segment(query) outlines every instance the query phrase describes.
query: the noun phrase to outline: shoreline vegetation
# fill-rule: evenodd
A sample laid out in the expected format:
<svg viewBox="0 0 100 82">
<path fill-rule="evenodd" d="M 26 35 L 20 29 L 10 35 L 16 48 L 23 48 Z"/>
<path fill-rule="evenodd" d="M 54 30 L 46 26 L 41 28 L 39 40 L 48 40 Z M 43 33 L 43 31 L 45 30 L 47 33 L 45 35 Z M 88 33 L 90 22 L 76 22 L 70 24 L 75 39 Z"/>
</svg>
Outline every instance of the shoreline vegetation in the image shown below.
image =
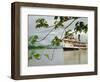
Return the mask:
<svg viewBox="0 0 100 82">
<path fill-rule="evenodd" d="M 28 49 L 59 49 L 64 47 L 62 46 L 58 46 L 46 45 L 37 45 L 39 46 L 34 45 L 30 45 L 29 44 Z"/>
<path fill-rule="evenodd" d="M 39 45 L 37 46 L 33 45 L 29 45 L 28 48 L 29 50 L 34 49 L 61 49 L 61 48 L 65 50 L 63 51 L 72 50 L 77 50 L 81 49 L 86 50 L 88 48 L 72 48 L 74 47 L 70 48 L 66 48 L 62 46 L 58 46 L 46 45 Z"/>
</svg>

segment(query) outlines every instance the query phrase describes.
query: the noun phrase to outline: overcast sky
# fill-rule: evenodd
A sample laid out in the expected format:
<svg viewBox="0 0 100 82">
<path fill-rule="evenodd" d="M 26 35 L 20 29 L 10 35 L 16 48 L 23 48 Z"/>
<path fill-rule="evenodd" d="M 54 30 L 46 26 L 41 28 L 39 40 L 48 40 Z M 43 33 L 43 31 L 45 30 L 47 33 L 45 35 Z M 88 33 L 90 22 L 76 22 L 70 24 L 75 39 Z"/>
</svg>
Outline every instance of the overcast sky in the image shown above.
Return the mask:
<svg viewBox="0 0 100 82">
<path fill-rule="evenodd" d="M 38 16 L 30 15 L 29 17 L 28 15 L 28 20 L 29 24 L 28 29 L 29 36 L 34 35 L 38 35 L 40 40 L 47 34 L 48 34 L 48 32 L 54 27 L 48 28 L 36 28 L 36 20 L 39 18 L 43 18 L 47 21 L 50 26 L 54 24 L 54 16 Z M 59 28 L 50 33 L 50 35 L 44 40 L 39 43 L 45 45 L 46 45 L 50 44 L 51 40 L 56 36 L 58 36 L 60 38 L 63 31 L 63 28 Z M 78 21 L 83 21 L 86 25 L 88 22 L 88 18 L 84 17 L 86 18 L 82 17 L 78 19 L 73 23 L 72 24 L 72 25 L 66 29 L 71 29 L 72 31 L 75 27 L 75 23 Z M 83 33 L 81 33 L 81 41 L 83 42 L 87 42 L 87 34 Z M 66 26 L 72 21 L 74 20 L 70 20 L 68 21 L 65 23 L 64 22 L 64 26 Z M 73 36 L 76 38 L 77 38 L 77 36 Z"/>
</svg>

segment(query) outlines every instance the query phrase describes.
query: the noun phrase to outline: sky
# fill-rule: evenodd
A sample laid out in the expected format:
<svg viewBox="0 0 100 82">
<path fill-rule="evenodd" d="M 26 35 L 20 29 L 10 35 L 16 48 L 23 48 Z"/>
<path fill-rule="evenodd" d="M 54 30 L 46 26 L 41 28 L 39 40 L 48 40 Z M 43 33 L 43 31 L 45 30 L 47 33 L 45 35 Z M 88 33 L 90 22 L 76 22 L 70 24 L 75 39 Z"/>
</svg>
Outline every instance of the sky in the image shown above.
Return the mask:
<svg viewBox="0 0 100 82">
<path fill-rule="evenodd" d="M 38 35 L 40 41 L 47 33 L 48 35 L 48 32 L 54 27 L 46 28 L 36 28 L 36 20 L 39 18 L 43 18 L 47 21 L 50 26 L 52 26 L 54 23 L 54 16 L 42 16 L 38 15 L 40 16 L 36 15 L 38 16 L 34 15 L 29 15 L 28 18 L 28 33 L 29 37 L 32 35 Z M 58 36 L 60 38 L 63 31 L 63 28 L 59 28 L 51 32 L 49 36 L 44 40 L 38 43 L 45 45 L 49 45 L 50 44 L 52 39 L 56 36 Z M 75 21 L 75 22 L 70 25 L 71 26 L 66 29 L 71 29 L 72 31 L 75 27 L 76 22 L 78 21 L 82 21 L 86 24 L 88 24 L 88 18 L 86 17 L 82 17 L 78 19 Z M 80 38 L 82 42 L 87 42 L 87 37 L 88 39 L 87 35 L 89 34 L 85 33 L 87 34 L 83 33 L 81 33 L 81 37 Z M 66 26 L 72 21 L 74 20 L 70 20 L 66 22 L 65 21 L 64 26 Z M 74 36 L 77 40 L 77 35 L 75 35 Z"/>
</svg>

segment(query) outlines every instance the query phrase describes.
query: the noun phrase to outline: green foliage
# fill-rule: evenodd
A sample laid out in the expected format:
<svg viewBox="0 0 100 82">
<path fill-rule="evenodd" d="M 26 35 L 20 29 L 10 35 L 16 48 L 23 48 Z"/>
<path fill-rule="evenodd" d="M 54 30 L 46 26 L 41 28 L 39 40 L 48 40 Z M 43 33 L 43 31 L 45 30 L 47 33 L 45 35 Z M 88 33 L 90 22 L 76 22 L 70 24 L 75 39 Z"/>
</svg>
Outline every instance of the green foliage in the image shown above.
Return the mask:
<svg viewBox="0 0 100 82">
<path fill-rule="evenodd" d="M 59 39 L 56 35 L 55 37 L 51 42 L 52 45 L 55 46 L 59 46 L 61 41 L 63 40 Z"/>
<path fill-rule="evenodd" d="M 33 44 L 37 41 L 38 37 L 37 35 L 33 35 L 29 37 L 28 41 L 32 44 Z"/>
<path fill-rule="evenodd" d="M 76 19 L 74 17 L 62 16 L 59 17 L 61 22 L 65 22 L 72 19 Z"/>
<path fill-rule="evenodd" d="M 70 19 L 78 19 L 80 17 L 70 17 Z"/>
<path fill-rule="evenodd" d="M 88 29 L 87 23 L 83 28 L 83 32 L 87 33 Z"/>
<path fill-rule="evenodd" d="M 47 22 L 44 18 L 40 18 L 36 20 L 36 28 L 44 27 L 48 27 L 49 26 Z"/>
<path fill-rule="evenodd" d="M 35 59 L 40 60 L 41 56 L 40 54 L 35 52 L 35 49 L 31 49 L 31 50 L 28 55 L 28 60 L 31 60 L 34 56 Z"/>
<path fill-rule="evenodd" d="M 60 16 L 55 16 L 54 19 L 56 19 L 55 23 L 54 21 L 55 27 L 55 29 L 60 27 L 64 27 L 64 24 L 63 23 L 68 20 L 68 17 Z M 57 20 L 58 18 L 60 20 Z"/>
<path fill-rule="evenodd" d="M 35 59 L 40 60 L 41 57 L 40 54 L 37 53 L 33 55 Z"/>
<path fill-rule="evenodd" d="M 87 23 L 85 26 L 84 22 L 81 21 L 81 22 L 78 21 L 75 25 L 75 29 L 73 30 L 77 33 L 78 32 L 82 33 L 80 32 L 84 32 L 87 33 L 88 29 Z M 78 34 L 78 39 L 80 42 L 80 34 Z"/>
<path fill-rule="evenodd" d="M 73 35 L 73 34 L 72 30 L 68 30 L 66 31 L 65 32 L 65 36 L 66 38 Z"/>
<path fill-rule="evenodd" d="M 62 16 L 55 16 L 54 19 L 55 20 L 54 23 L 54 27 L 55 29 L 60 27 L 64 27 L 64 24 L 63 23 L 69 20 L 73 19 L 77 19 L 79 17 L 74 17 Z M 49 25 L 45 19 L 44 18 L 40 18 L 36 20 L 36 28 L 47 27 L 45 28 L 49 27 Z"/>
<path fill-rule="evenodd" d="M 55 29 L 61 27 L 63 27 L 63 25 L 64 27 L 63 22 L 59 21 L 55 21 L 54 23 L 55 25 Z"/>
<path fill-rule="evenodd" d="M 60 22 L 64 22 L 64 17 L 62 16 L 60 16 Z"/>
<path fill-rule="evenodd" d="M 67 21 L 69 20 L 69 17 L 68 16 L 64 16 L 64 19 L 62 20 Z"/>
<path fill-rule="evenodd" d="M 57 20 L 58 18 L 58 16 L 55 16 L 54 19 Z"/>
<path fill-rule="evenodd" d="M 72 30 L 69 30 L 65 31 L 65 36 L 68 36 L 69 34 Z"/>
<path fill-rule="evenodd" d="M 62 16 L 55 16 L 54 19 L 57 20 L 59 19 L 62 23 L 63 22 L 73 19 L 78 19 L 80 17 L 74 17 Z"/>
<path fill-rule="evenodd" d="M 48 54 L 44 54 L 45 57 L 49 59 L 49 55 Z"/>
<path fill-rule="evenodd" d="M 88 30 L 88 28 L 87 23 L 85 26 L 84 22 L 81 21 L 81 22 L 78 21 L 75 25 L 75 29 L 74 29 L 76 33 L 78 32 L 82 33 L 80 32 L 85 32 L 85 34 Z"/>
<path fill-rule="evenodd" d="M 33 44 L 35 45 L 28 45 L 28 49 L 42 49 L 47 48 L 47 46 L 41 45 L 37 45 Z"/>
<path fill-rule="evenodd" d="M 34 54 L 36 53 L 34 49 L 33 48 L 30 52 L 29 54 L 28 52 L 28 60 L 31 60 Z"/>
<path fill-rule="evenodd" d="M 74 17 L 62 16 L 56 16 L 53 18 L 57 21 L 54 22 L 55 26 L 55 29 L 60 27 L 64 27 L 64 22 L 65 22 L 72 19 L 78 19 L 78 17 Z"/>
</svg>

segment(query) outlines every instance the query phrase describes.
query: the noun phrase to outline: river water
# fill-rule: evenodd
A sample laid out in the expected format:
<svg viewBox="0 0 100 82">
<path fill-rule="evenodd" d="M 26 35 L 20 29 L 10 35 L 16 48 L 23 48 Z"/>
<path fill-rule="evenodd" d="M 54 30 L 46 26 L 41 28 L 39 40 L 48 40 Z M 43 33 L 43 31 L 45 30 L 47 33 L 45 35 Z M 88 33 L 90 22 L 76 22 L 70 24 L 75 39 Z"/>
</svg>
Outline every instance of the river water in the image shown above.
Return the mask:
<svg viewBox="0 0 100 82">
<path fill-rule="evenodd" d="M 34 51 L 36 51 L 36 52 L 40 54 L 40 59 L 38 60 L 33 57 L 32 58 L 32 59 L 28 61 L 28 66 L 40 66 L 55 65 L 67 65 L 82 64 L 87 64 L 88 62 L 88 57 L 87 50 L 69 50 L 65 51 L 62 49 L 39 49 Z M 47 57 L 43 54 L 48 54 L 48 57 Z M 29 53 L 31 51 L 30 49 Z"/>
<path fill-rule="evenodd" d="M 87 50 L 74 50 L 70 51 L 64 51 L 64 64 L 67 64 L 65 65 L 70 64 L 68 65 L 73 64 L 87 64 L 88 63 L 88 59 Z"/>
</svg>

